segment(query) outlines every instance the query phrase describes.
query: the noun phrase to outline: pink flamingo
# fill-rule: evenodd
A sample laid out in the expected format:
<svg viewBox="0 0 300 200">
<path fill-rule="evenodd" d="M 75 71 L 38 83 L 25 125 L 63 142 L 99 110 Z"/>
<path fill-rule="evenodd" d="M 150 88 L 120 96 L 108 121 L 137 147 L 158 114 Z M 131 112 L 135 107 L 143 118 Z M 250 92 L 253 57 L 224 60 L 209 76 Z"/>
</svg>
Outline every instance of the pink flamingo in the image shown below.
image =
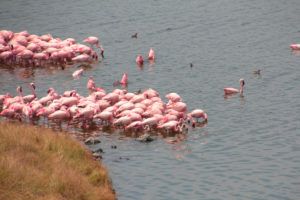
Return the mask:
<svg viewBox="0 0 300 200">
<path fill-rule="evenodd" d="M 164 116 L 161 121 L 161 122 L 165 123 L 169 121 L 174 121 L 178 120 L 178 117 L 175 115 L 171 114 L 168 114 L 164 115 Z"/>
<path fill-rule="evenodd" d="M 125 85 L 129 84 L 128 83 L 128 74 L 126 73 L 124 73 L 120 82 L 120 84 Z"/>
<path fill-rule="evenodd" d="M 78 94 L 76 90 L 68 90 L 63 93 L 63 97 L 66 97 L 77 96 Z"/>
<path fill-rule="evenodd" d="M 88 119 L 92 119 L 97 110 L 94 108 L 90 106 L 88 106 L 86 107 L 78 110 L 76 115 L 72 118 L 76 119 L 79 118 Z"/>
<path fill-rule="evenodd" d="M 136 104 L 137 103 L 143 102 L 141 101 L 145 100 L 145 96 L 143 94 L 140 94 L 136 95 L 130 99 L 130 103 L 131 102 Z"/>
<path fill-rule="evenodd" d="M 125 116 L 121 117 L 115 120 L 113 123 L 115 126 L 123 126 L 125 129 L 125 126 L 129 125 L 132 121 L 130 117 L 128 116 Z"/>
<path fill-rule="evenodd" d="M 141 121 L 142 119 L 141 115 L 137 113 L 131 111 L 127 116 L 129 116 L 131 119 L 131 121 Z"/>
<path fill-rule="evenodd" d="M 41 116 L 48 117 L 48 116 L 56 111 L 53 107 L 45 107 L 41 108 L 37 113 L 36 116 L 39 117 Z"/>
<path fill-rule="evenodd" d="M 181 101 L 181 97 L 176 93 L 170 93 L 165 96 L 167 99 L 170 99 L 168 100 L 172 102 L 169 103 L 173 103 Z"/>
<path fill-rule="evenodd" d="M 194 119 L 194 117 L 197 121 L 197 123 L 199 118 L 203 118 L 205 122 L 208 120 L 208 116 L 207 113 L 200 109 L 196 109 L 194 110 L 188 114 L 187 115 L 188 119 L 192 120 L 194 126 L 195 122 L 196 123 Z"/>
<path fill-rule="evenodd" d="M 169 121 L 167 122 L 162 124 L 157 127 L 159 129 L 163 129 L 167 131 L 169 133 L 171 131 L 175 131 L 176 133 L 179 129 L 180 122 L 178 121 Z"/>
<path fill-rule="evenodd" d="M 90 76 L 87 83 L 87 88 L 91 94 L 93 92 L 96 90 L 96 86 L 92 76 Z"/>
<path fill-rule="evenodd" d="M 79 78 L 82 74 L 84 70 L 85 69 L 78 69 L 80 70 L 75 70 L 77 71 L 73 72 L 72 76 L 75 78 Z"/>
<path fill-rule="evenodd" d="M 18 86 L 16 90 L 19 95 L 20 96 L 16 96 L 12 98 L 8 97 L 4 99 L 3 104 L 3 109 L 9 108 L 10 105 L 15 103 L 18 102 L 23 102 L 22 95 L 22 87 L 20 86 Z"/>
<path fill-rule="evenodd" d="M 116 111 L 116 113 L 120 113 L 124 111 L 125 110 L 131 110 L 136 107 L 135 106 L 132 102 L 128 102 L 126 103 L 125 103 L 119 107 Z"/>
<path fill-rule="evenodd" d="M 159 93 L 156 91 L 150 88 L 150 89 L 145 90 L 143 93 L 147 99 L 148 98 L 159 97 Z"/>
<path fill-rule="evenodd" d="M 40 39 L 43 41 L 48 42 L 52 39 L 54 38 L 49 34 L 44 35 L 40 36 Z"/>
<path fill-rule="evenodd" d="M 88 62 L 88 63 L 92 61 L 92 59 L 89 55 L 85 54 L 80 54 L 82 55 L 79 55 L 75 57 L 72 58 L 72 61 L 81 62 Z"/>
<path fill-rule="evenodd" d="M 155 53 L 153 49 L 151 48 L 150 48 L 148 56 L 148 59 L 154 61 L 155 59 Z"/>
<path fill-rule="evenodd" d="M 79 99 L 76 97 L 72 96 L 70 97 L 63 97 L 60 99 L 60 103 L 63 105 L 70 107 L 70 106 L 75 105 L 78 103 Z"/>
<path fill-rule="evenodd" d="M 24 117 L 32 118 L 34 113 L 33 109 L 29 106 L 31 105 L 25 104 L 24 103 L 22 110 L 22 114 L 26 116 Z"/>
<path fill-rule="evenodd" d="M 300 44 L 291 44 L 290 47 L 292 50 L 300 50 Z"/>
<path fill-rule="evenodd" d="M 23 97 L 24 102 L 27 103 L 28 103 L 32 101 L 36 98 L 35 88 L 36 88 L 34 83 L 30 83 L 30 85 L 29 83 L 32 94 L 31 95 L 27 95 Z"/>
<path fill-rule="evenodd" d="M 27 47 L 26 48 L 31 51 L 34 52 L 38 52 L 39 51 L 41 47 L 37 44 L 33 43 L 29 43 Z"/>
<path fill-rule="evenodd" d="M 125 94 L 124 98 L 129 101 L 129 100 L 135 96 L 135 94 L 130 92 L 129 92 Z"/>
<path fill-rule="evenodd" d="M 174 103 L 170 105 L 167 106 L 167 108 L 175 110 L 179 112 L 186 112 L 187 108 L 187 105 L 183 102 L 177 102 L 175 103 Z"/>
<path fill-rule="evenodd" d="M 5 30 L 1 30 L 0 32 L 0 36 L 2 36 L 6 42 L 7 41 L 8 41 L 12 39 L 14 35 L 15 34 L 11 31 Z"/>
<path fill-rule="evenodd" d="M 0 62 L 2 60 L 7 63 L 13 58 L 13 52 L 9 51 L 3 51 L 5 52 L 1 52 L 0 55 Z"/>
<path fill-rule="evenodd" d="M 38 100 L 34 100 L 30 102 L 29 105 L 31 108 L 33 113 L 35 114 L 41 109 L 44 107 Z"/>
<path fill-rule="evenodd" d="M 53 88 L 49 88 L 47 92 L 48 93 L 47 96 L 40 98 L 38 101 L 40 104 L 45 105 L 49 102 L 51 102 L 55 99 L 56 99 L 58 95 Z"/>
<path fill-rule="evenodd" d="M 12 109 L 11 108 L 7 108 L 7 109 L 2 110 L 0 114 L 0 116 L 6 117 L 9 118 L 14 118 L 16 116 L 16 112 Z"/>
<path fill-rule="evenodd" d="M 123 86 L 126 86 L 128 83 L 128 74 L 126 73 L 124 73 L 120 81 L 118 80 L 113 83 L 113 86 L 116 86 L 120 84 Z"/>
<path fill-rule="evenodd" d="M 34 59 L 36 65 L 41 65 L 42 63 L 42 61 L 47 61 L 49 58 L 49 53 L 41 52 L 40 53 L 36 53 L 33 55 L 33 59 Z"/>
<path fill-rule="evenodd" d="M 143 126 L 141 121 L 133 121 L 133 122 L 126 126 L 125 129 L 125 130 L 134 129 L 142 128 Z"/>
<path fill-rule="evenodd" d="M 102 98 L 104 100 L 105 100 L 109 101 L 111 105 L 112 105 L 119 101 L 119 95 L 114 93 L 109 93 Z"/>
<path fill-rule="evenodd" d="M 225 95 L 229 95 L 239 93 L 242 95 L 243 94 L 244 84 L 245 86 L 245 81 L 242 79 L 239 80 L 240 84 L 240 89 L 233 88 L 229 88 L 231 87 L 224 88 L 224 93 Z"/>
<path fill-rule="evenodd" d="M 142 114 L 144 111 L 145 110 L 139 107 L 135 107 L 135 108 L 131 110 L 131 111 L 136 113 L 142 115 Z"/>
<path fill-rule="evenodd" d="M 97 114 L 92 117 L 95 119 L 100 119 L 104 122 L 108 123 L 112 123 L 113 121 L 113 113 L 108 111 L 102 111 L 102 112 Z"/>
<path fill-rule="evenodd" d="M 148 125 L 150 127 L 156 126 L 160 120 L 158 117 L 154 116 L 149 118 L 143 119 L 142 124 L 144 126 Z"/>
<path fill-rule="evenodd" d="M 4 102 L 6 98 L 11 98 L 11 95 L 8 93 L 4 95 L 0 95 L 0 105 L 4 103 L 2 102 Z"/>
<path fill-rule="evenodd" d="M 143 57 L 141 56 L 143 55 L 138 55 L 136 59 L 136 63 L 139 65 L 143 65 L 144 61 Z"/>
<path fill-rule="evenodd" d="M 87 38 L 82 41 L 85 42 L 91 45 L 95 45 L 99 48 L 100 48 L 99 43 L 99 39 L 97 37 L 91 36 Z"/>
<path fill-rule="evenodd" d="M 8 108 L 12 110 L 16 113 L 22 113 L 22 111 L 25 105 L 23 100 L 22 87 L 20 86 L 17 87 L 17 91 L 19 94 L 19 101 L 14 102 L 10 104 Z"/>
<path fill-rule="evenodd" d="M 55 120 L 65 120 L 70 118 L 70 113 L 68 111 L 64 110 L 58 110 L 54 112 L 49 115 L 48 114 L 48 119 Z"/>
</svg>

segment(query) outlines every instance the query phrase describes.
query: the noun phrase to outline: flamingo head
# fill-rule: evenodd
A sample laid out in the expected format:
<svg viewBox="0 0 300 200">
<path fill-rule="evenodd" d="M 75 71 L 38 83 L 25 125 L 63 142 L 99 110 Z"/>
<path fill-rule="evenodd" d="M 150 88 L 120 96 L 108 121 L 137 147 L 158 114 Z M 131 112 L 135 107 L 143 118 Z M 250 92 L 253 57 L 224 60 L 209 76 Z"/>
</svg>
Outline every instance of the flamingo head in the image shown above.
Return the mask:
<svg viewBox="0 0 300 200">
<path fill-rule="evenodd" d="M 240 79 L 239 81 L 241 86 L 244 86 L 245 84 L 245 83 L 244 79 Z"/>
<path fill-rule="evenodd" d="M 35 90 L 36 88 L 35 84 L 33 83 L 34 82 L 30 83 L 31 87 Z"/>
<path fill-rule="evenodd" d="M 22 86 L 18 86 L 17 88 L 17 92 L 21 92 L 22 94 Z"/>
<path fill-rule="evenodd" d="M 76 90 L 72 90 L 70 94 L 70 97 L 76 97 L 77 95 L 77 94 Z"/>
<path fill-rule="evenodd" d="M 203 117 L 206 122 L 208 120 L 208 116 L 207 113 L 205 113 L 204 112 Z"/>
<path fill-rule="evenodd" d="M 53 88 L 49 88 L 47 91 L 48 94 L 52 92 L 53 91 L 55 90 Z"/>
</svg>

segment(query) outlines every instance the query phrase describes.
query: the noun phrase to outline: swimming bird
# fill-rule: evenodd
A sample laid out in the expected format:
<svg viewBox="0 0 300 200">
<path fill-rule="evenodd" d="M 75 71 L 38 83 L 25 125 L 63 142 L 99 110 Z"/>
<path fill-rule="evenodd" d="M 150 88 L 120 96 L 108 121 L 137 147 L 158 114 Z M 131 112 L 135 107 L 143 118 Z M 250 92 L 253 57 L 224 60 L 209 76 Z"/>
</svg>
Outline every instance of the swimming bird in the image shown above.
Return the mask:
<svg viewBox="0 0 300 200">
<path fill-rule="evenodd" d="M 150 48 L 148 56 L 148 59 L 154 61 L 155 59 L 155 53 L 153 49 L 151 48 Z"/>
<path fill-rule="evenodd" d="M 139 33 L 136 33 L 132 35 L 131 38 L 137 38 L 137 34 Z"/>
<path fill-rule="evenodd" d="M 138 55 L 136 59 L 136 63 L 139 65 L 143 65 L 144 61 L 143 57 L 141 56 L 143 55 Z"/>
<path fill-rule="evenodd" d="M 80 68 L 82 69 L 77 70 L 74 72 L 73 72 L 72 76 L 75 78 L 79 78 L 82 74 L 84 70 L 85 69 Z"/>
<path fill-rule="evenodd" d="M 241 79 L 239 80 L 240 84 L 240 89 L 232 88 L 229 87 L 225 88 L 224 89 L 224 93 L 225 95 L 229 95 L 238 93 L 243 94 L 243 90 L 245 83 L 244 79 Z"/>
</svg>

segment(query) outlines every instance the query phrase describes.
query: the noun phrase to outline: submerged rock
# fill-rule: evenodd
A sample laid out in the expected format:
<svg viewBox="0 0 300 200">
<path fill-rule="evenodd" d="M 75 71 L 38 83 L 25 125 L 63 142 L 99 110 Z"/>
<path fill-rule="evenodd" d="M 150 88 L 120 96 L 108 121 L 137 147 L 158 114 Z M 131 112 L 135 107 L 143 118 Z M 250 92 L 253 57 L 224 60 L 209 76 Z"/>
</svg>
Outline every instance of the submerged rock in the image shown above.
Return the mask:
<svg viewBox="0 0 300 200">
<path fill-rule="evenodd" d="M 98 148 L 94 150 L 91 151 L 94 153 L 104 153 L 103 149 L 102 148 Z"/>
<path fill-rule="evenodd" d="M 137 138 L 136 140 L 142 142 L 150 142 L 154 140 L 153 136 L 152 138 L 150 134 L 146 133 L 142 135 Z"/>
<path fill-rule="evenodd" d="M 87 145 L 96 144 L 101 143 L 100 139 L 92 137 L 90 137 L 86 139 L 84 143 Z"/>
<path fill-rule="evenodd" d="M 99 153 L 94 153 L 92 154 L 94 158 L 95 157 L 96 159 L 100 158 L 98 159 L 102 159 L 102 155 Z"/>
</svg>

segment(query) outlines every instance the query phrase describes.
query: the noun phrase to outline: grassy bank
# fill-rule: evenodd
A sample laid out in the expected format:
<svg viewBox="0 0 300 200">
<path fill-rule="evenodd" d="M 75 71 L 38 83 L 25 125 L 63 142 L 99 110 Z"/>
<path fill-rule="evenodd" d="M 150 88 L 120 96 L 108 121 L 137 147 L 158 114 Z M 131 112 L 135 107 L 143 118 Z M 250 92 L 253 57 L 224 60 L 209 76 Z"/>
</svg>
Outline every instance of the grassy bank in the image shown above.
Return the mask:
<svg viewBox="0 0 300 200">
<path fill-rule="evenodd" d="M 107 199 L 116 199 L 111 186 L 106 169 L 97 161 L 93 160 L 91 154 L 80 144 L 72 139 L 69 135 L 55 132 L 47 129 L 16 123 L 13 124 L 5 122 L 0 122 L 0 199 L 7 200 L 13 199 L 16 200 L 63 200 L 67 199 L 82 200 Z"/>
</svg>

